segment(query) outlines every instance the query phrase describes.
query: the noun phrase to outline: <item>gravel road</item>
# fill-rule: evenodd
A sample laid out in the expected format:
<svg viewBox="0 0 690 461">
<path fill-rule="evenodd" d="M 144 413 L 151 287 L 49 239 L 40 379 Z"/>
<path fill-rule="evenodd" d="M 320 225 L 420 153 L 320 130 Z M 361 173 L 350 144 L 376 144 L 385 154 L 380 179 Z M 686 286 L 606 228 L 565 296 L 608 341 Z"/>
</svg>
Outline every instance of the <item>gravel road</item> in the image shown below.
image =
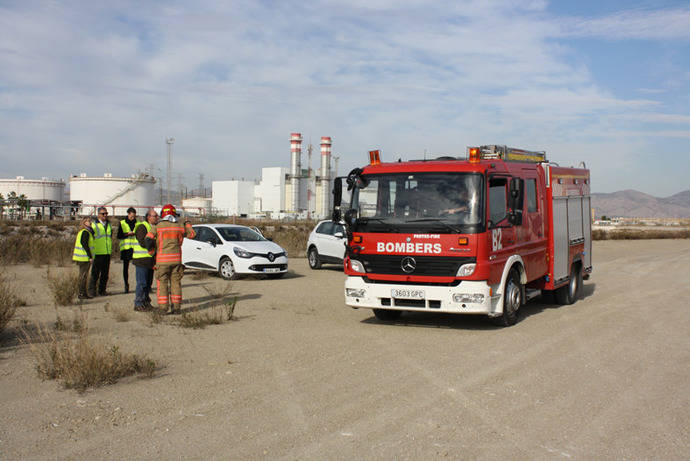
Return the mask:
<svg viewBox="0 0 690 461">
<path fill-rule="evenodd" d="M 192 331 L 165 323 L 152 325 L 145 314 L 131 312 L 128 322 L 116 321 L 111 311 L 130 308 L 132 295 L 123 295 L 117 264 L 111 269 L 113 297 L 93 299 L 83 306 L 89 320 L 91 334 L 118 345 L 123 351 L 146 354 L 165 365 L 153 379 L 126 378 L 118 383 L 81 394 L 37 378 L 29 349 L 6 334 L 0 352 L 0 459 L 83 459 L 87 458 L 298 459 L 690 459 L 690 240 L 595 241 L 593 277 L 584 285 L 584 298 L 571 306 L 546 305 L 537 298 L 524 307 L 518 325 L 498 329 L 482 317 L 406 314 L 393 324 L 377 321 L 369 310 L 352 310 L 343 304 L 343 273 L 335 268 L 311 272 L 304 258 L 291 260 L 292 274 L 281 280 L 246 279 L 230 282 L 238 300 L 235 322 Z M 24 265 L 5 268 L 30 303 L 19 311 L 20 319 L 48 322 L 56 318 L 43 277 L 46 270 Z M 226 283 L 214 276 L 198 280 L 188 275 L 183 282 L 187 308 L 210 302 L 205 287 L 219 290 Z M 67 317 L 71 309 L 61 308 L 60 315 Z"/>
</svg>

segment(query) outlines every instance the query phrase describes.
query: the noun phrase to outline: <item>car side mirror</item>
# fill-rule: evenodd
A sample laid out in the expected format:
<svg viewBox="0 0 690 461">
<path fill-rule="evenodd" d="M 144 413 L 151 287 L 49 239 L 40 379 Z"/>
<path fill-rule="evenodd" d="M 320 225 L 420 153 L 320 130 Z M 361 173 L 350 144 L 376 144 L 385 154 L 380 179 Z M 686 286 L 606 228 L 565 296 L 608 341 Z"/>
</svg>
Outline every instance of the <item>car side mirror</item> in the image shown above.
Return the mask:
<svg viewBox="0 0 690 461">
<path fill-rule="evenodd" d="M 212 241 L 207 242 L 213 247 L 216 247 L 216 242 L 211 240 Z"/>
<path fill-rule="evenodd" d="M 510 210 L 509 218 L 509 222 L 514 225 L 522 225 L 524 195 L 524 179 L 513 177 L 510 182 L 510 187 L 509 206 Z"/>
</svg>

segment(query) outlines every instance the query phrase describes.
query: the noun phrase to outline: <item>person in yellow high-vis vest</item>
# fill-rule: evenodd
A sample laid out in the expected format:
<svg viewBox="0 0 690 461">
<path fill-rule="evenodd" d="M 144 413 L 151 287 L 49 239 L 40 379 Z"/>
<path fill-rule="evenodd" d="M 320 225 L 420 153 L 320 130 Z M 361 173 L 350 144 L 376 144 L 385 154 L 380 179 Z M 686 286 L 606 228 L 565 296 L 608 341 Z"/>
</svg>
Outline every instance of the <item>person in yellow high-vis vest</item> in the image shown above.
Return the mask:
<svg viewBox="0 0 690 461">
<path fill-rule="evenodd" d="M 87 299 L 91 298 L 87 292 L 87 281 L 89 269 L 94 256 L 95 245 L 94 244 L 93 231 L 91 227 L 91 217 L 84 217 L 81 222 L 81 227 L 77 234 L 74 249 L 72 260 L 78 265 L 79 272 L 78 299 Z"/>
<path fill-rule="evenodd" d="M 125 293 L 129 293 L 129 264 L 133 256 L 133 248 L 136 243 L 135 230 L 137 223 L 135 208 L 131 207 L 127 209 L 127 217 L 120 221 L 117 236 L 119 243 L 120 256 L 123 266 L 123 273 L 124 289 Z"/>
<path fill-rule="evenodd" d="M 156 247 L 154 241 L 146 240 L 147 235 L 152 235 L 152 229 L 158 222 L 158 215 L 156 211 L 152 209 L 147 212 L 145 221 L 137 223 L 135 229 L 136 242 L 133 247 L 133 265 L 135 266 L 136 284 L 134 306 L 134 311 L 148 311 L 153 309 L 151 302 L 150 294 L 154 273 Z"/>
<path fill-rule="evenodd" d="M 91 269 L 91 278 L 89 284 L 89 296 L 96 296 L 96 286 L 98 283 L 98 296 L 104 296 L 108 295 L 106 290 L 108 279 L 112 246 L 112 227 L 108 219 L 108 213 L 105 207 L 98 207 L 98 213 L 97 220 L 91 224 L 94 234 L 94 257 Z"/>
</svg>

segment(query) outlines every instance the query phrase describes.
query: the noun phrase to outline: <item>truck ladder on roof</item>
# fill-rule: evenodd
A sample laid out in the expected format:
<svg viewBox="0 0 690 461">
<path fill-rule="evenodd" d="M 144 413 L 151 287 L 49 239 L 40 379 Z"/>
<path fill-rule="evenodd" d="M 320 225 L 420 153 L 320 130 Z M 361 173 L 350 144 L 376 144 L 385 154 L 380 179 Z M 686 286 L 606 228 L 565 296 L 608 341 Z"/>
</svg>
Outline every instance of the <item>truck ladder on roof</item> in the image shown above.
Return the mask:
<svg viewBox="0 0 690 461">
<path fill-rule="evenodd" d="M 500 159 L 505 161 L 524 162 L 539 163 L 546 162 L 546 151 L 531 151 L 509 147 L 504 145 L 485 145 L 480 147 L 480 157 L 483 159 Z"/>
</svg>

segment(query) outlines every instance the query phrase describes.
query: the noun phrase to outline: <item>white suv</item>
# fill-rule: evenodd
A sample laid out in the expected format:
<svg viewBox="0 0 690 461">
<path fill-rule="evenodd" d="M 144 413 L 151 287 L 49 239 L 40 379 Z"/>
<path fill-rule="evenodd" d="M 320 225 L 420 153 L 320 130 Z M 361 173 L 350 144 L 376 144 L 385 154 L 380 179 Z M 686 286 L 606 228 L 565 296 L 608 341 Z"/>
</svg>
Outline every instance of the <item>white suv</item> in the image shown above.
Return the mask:
<svg viewBox="0 0 690 461">
<path fill-rule="evenodd" d="M 336 224 L 329 220 L 319 222 L 309 236 L 307 247 L 307 256 L 309 264 L 312 269 L 319 269 L 323 263 L 342 264 L 345 256 L 346 234 L 345 229 L 343 224 Z"/>
</svg>

